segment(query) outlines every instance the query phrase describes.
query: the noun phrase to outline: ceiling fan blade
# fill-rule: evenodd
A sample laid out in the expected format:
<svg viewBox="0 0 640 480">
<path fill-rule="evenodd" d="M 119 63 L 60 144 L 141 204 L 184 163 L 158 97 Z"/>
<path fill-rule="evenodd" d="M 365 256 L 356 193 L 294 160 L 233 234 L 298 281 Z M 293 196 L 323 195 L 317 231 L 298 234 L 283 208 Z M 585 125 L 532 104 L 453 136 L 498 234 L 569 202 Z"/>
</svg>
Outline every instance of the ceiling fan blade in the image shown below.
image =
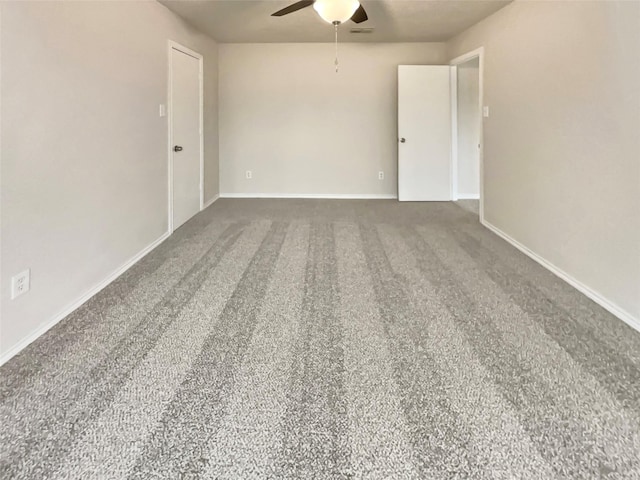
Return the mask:
<svg viewBox="0 0 640 480">
<path fill-rule="evenodd" d="M 352 21 L 356 23 L 361 23 L 369 19 L 366 12 L 361 4 L 360 5 L 359 7 L 351 18 Z"/>
<path fill-rule="evenodd" d="M 294 12 L 307 7 L 313 4 L 315 0 L 301 0 L 291 5 L 272 14 L 271 16 L 283 16 Z"/>
</svg>

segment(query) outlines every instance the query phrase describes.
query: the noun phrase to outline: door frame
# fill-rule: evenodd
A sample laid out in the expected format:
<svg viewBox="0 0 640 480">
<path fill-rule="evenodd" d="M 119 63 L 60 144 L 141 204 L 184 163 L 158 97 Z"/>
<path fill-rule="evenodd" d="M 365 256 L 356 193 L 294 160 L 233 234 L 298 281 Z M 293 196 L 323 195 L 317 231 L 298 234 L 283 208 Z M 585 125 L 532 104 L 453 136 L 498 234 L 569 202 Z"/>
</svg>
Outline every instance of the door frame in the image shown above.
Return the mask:
<svg viewBox="0 0 640 480">
<path fill-rule="evenodd" d="M 480 47 L 453 59 L 449 63 L 452 68 L 452 173 L 452 198 L 454 201 L 459 199 L 457 186 L 458 176 L 458 157 L 457 138 L 458 127 L 457 104 L 457 66 L 475 58 L 479 58 L 479 101 L 480 123 L 479 127 L 480 137 L 479 162 L 479 218 L 482 223 L 484 219 L 484 117 L 483 113 L 484 99 L 484 47 Z"/>
<path fill-rule="evenodd" d="M 180 44 L 172 40 L 168 40 L 167 48 L 168 56 L 168 82 L 167 105 L 168 143 L 167 147 L 168 155 L 168 229 L 171 234 L 174 230 L 173 219 L 173 107 L 173 100 L 172 96 L 173 80 L 173 72 L 172 51 L 175 50 L 197 59 L 199 64 L 199 165 L 200 171 L 199 194 L 199 208 L 202 212 L 204 200 L 204 145 L 203 128 L 204 120 L 203 116 L 204 112 L 204 95 L 203 72 L 203 55 Z"/>
</svg>

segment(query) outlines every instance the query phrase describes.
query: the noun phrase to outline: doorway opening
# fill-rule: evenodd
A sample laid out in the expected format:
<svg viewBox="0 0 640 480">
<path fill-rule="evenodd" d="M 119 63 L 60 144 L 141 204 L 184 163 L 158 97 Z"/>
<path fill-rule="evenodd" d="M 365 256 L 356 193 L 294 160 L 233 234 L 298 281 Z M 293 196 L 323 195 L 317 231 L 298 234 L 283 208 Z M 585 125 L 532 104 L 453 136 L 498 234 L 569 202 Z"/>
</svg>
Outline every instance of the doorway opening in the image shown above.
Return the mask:
<svg viewBox="0 0 640 480">
<path fill-rule="evenodd" d="M 452 93 L 452 168 L 452 184 L 453 200 L 458 202 L 460 206 L 477 214 L 482 222 L 484 216 L 483 199 L 483 49 L 481 48 L 451 60 L 453 78 Z"/>
</svg>

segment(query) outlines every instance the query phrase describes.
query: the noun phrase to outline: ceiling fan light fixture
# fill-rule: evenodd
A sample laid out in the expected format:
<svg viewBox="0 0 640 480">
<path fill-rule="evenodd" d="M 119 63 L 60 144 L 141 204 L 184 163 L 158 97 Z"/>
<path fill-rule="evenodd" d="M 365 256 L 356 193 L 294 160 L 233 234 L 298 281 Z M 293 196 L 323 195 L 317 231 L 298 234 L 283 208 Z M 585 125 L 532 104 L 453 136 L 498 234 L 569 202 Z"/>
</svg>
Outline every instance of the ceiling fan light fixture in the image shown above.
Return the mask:
<svg viewBox="0 0 640 480">
<path fill-rule="evenodd" d="M 360 5 L 359 0 L 315 0 L 313 7 L 322 19 L 331 24 L 344 23 L 352 17 Z"/>
</svg>

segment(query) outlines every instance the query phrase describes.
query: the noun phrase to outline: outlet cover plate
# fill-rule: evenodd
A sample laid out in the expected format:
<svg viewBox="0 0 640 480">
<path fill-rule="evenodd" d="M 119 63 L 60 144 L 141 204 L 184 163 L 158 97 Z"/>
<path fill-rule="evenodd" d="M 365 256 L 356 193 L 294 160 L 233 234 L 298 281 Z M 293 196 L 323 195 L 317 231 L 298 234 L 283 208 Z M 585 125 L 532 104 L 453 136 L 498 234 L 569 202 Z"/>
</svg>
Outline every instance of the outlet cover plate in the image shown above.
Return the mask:
<svg viewBox="0 0 640 480">
<path fill-rule="evenodd" d="M 28 292 L 30 288 L 30 268 L 12 277 L 11 282 L 11 298 L 12 300 Z"/>
</svg>

